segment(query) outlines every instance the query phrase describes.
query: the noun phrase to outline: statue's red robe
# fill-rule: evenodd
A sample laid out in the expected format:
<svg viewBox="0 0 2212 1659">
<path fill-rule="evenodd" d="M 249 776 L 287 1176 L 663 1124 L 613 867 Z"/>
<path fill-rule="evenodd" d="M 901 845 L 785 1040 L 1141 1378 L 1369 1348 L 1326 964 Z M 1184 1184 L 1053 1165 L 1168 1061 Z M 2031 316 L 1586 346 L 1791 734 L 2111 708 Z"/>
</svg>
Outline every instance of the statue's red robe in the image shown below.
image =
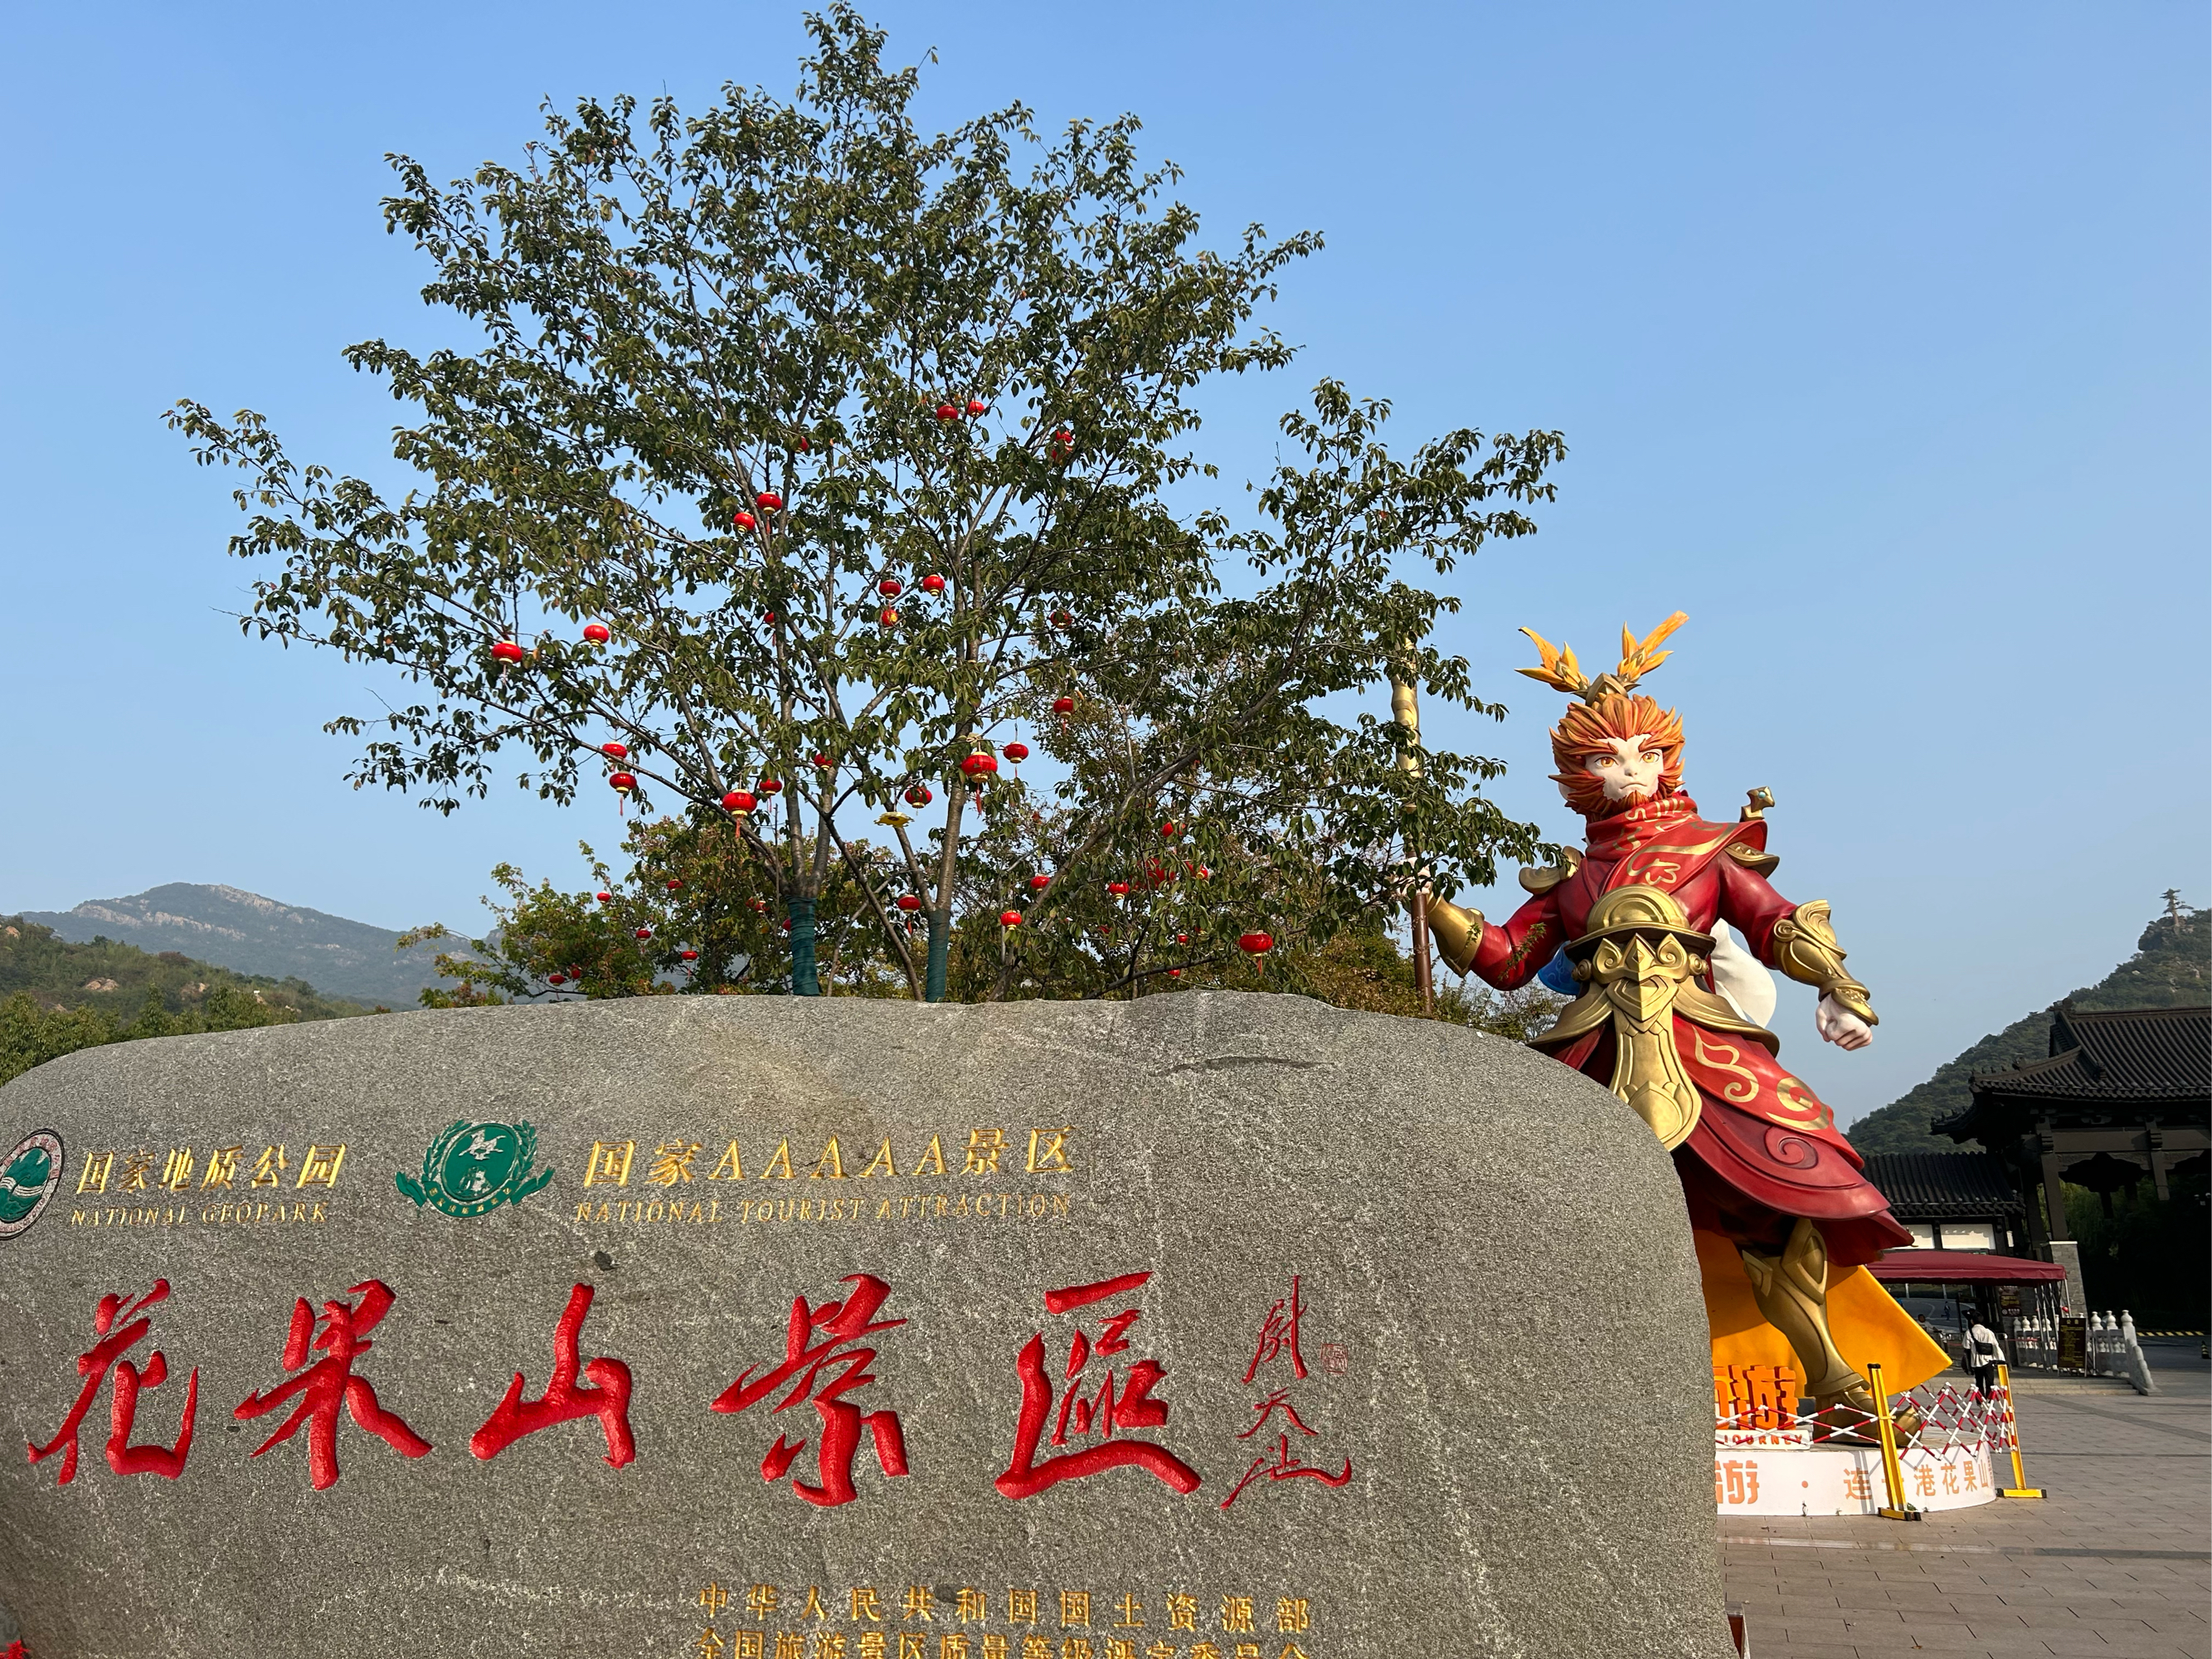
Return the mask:
<svg viewBox="0 0 2212 1659">
<path fill-rule="evenodd" d="M 1911 1240 L 1863 1173 L 1862 1160 L 1834 1125 L 1833 1112 L 1759 1043 L 1703 1028 L 1679 1010 L 1674 1019 L 1677 1047 L 1686 1069 L 1705 1098 L 1698 1122 L 1674 1154 L 1696 1224 L 1763 1249 L 1779 1249 L 1795 1218 L 1809 1216 L 1820 1223 L 1835 1267 L 1861 1264 Z M 1702 820 L 1692 800 L 1679 793 L 1589 823 L 1588 852 L 1578 870 L 1501 923 L 1485 927 L 1473 958 L 1474 971 L 1500 989 L 1520 986 L 1541 969 L 1562 943 L 1581 935 L 1591 905 L 1605 892 L 1634 884 L 1669 890 L 1700 932 L 1725 921 L 1742 933 L 1753 956 L 1771 966 L 1773 928 L 1797 908 L 1758 872 L 1768 826 L 1759 819 L 1725 824 Z M 1605 1081 L 1613 1073 L 1612 1036 L 1601 1028 L 1556 1051 L 1557 1058 Z"/>
</svg>

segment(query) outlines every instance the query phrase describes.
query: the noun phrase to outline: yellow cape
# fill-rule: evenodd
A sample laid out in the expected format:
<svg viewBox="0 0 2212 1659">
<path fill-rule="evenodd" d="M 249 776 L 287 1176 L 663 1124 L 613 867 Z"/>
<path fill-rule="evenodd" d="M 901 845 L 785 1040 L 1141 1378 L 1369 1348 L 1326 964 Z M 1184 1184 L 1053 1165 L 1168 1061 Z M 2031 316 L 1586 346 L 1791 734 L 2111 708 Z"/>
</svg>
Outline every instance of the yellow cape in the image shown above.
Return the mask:
<svg viewBox="0 0 2212 1659">
<path fill-rule="evenodd" d="M 1863 1371 L 1869 1362 L 1881 1364 L 1885 1389 L 1893 1394 L 1913 1388 L 1949 1368 L 1952 1359 L 1863 1267 L 1846 1269 L 1829 1285 L 1827 1306 L 1831 1331 L 1846 1362 Z M 1786 1338 L 1759 1314 L 1736 1246 L 1720 1234 L 1698 1230 L 1693 1234 L 1700 1267 L 1714 1367 L 1771 1365 L 1797 1373 L 1802 1369 Z"/>
</svg>

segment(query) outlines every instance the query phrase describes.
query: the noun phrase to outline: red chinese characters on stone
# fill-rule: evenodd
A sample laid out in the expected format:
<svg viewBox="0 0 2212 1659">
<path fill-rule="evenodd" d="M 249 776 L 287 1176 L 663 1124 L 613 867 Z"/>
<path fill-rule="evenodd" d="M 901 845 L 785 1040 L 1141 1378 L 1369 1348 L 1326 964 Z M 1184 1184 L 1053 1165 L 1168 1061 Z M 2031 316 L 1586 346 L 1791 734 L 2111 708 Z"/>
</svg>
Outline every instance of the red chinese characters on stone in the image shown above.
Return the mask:
<svg viewBox="0 0 2212 1659">
<path fill-rule="evenodd" d="M 163 1352 L 154 1349 L 143 1372 L 123 1355 L 149 1334 L 151 1321 L 145 1310 L 167 1299 L 171 1290 L 167 1279 L 157 1279 L 148 1294 L 125 1306 L 124 1298 L 112 1293 L 102 1296 L 94 1312 L 94 1332 L 100 1340 L 76 1362 L 84 1385 L 54 1437 L 44 1446 L 28 1444 L 29 1461 L 34 1464 L 60 1449 L 64 1455 L 57 1484 L 70 1483 L 78 1465 L 80 1426 L 112 1367 L 114 1374 L 106 1458 L 112 1469 L 119 1475 L 153 1474 L 173 1480 L 181 1475 L 192 1443 L 197 1404 L 198 1368 L 190 1374 L 179 1434 L 173 1446 L 135 1446 L 129 1443 L 141 1389 L 159 1388 L 168 1377 Z"/>
<path fill-rule="evenodd" d="M 537 1401 L 522 1401 L 525 1375 L 516 1371 L 503 1400 L 469 1442 L 473 1456 L 488 1461 L 524 1436 L 581 1418 L 598 1417 L 607 1443 L 606 1463 L 617 1469 L 635 1460 L 635 1446 L 627 1414 L 633 1386 L 630 1368 L 620 1360 L 602 1357 L 580 1365 L 580 1334 L 594 1295 L 592 1286 L 577 1284 L 555 1329 L 553 1369 L 544 1393 Z M 580 1370 L 593 1387 L 578 1383 Z"/>
<path fill-rule="evenodd" d="M 1301 1276 L 1293 1275 L 1289 1297 L 1274 1302 L 1264 1317 L 1244 1381 L 1254 1384 L 1262 1369 L 1288 1358 L 1292 1379 L 1252 1405 L 1259 1420 L 1237 1434 L 1238 1440 L 1249 1441 L 1273 1428 L 1276 1447 L 1255 1457 L 1242 1479 L 1219 1505 L 1224 1511 L 1262 1474 L 1272 1483 L 1304 1477 L 1334 1489 L 1349 1483 L 1352 1466 L 1346 1457 L 1339 1474 L 1304 1463 L 1303 1442 L 1295 1447 L 1291 1437 L 1292 1431 L 1307 1439 L 1320 1436 L 1303 1420 L 1290 1397 L 1294 1383 L 1306 1380 L 1308 1372 L 1299 1346 L 1299 1325 L 1304 1313 Z M 1282 1413 L 1282 1423 L 1276 1425 L 1276 1413 Z"/>
<path fill-rule="evenodd" d="M 1200 1486 L 1201 1476 L 1166 1448 L 1152 1441 L 1116 1436 L 1120 1431 L 1162 1427 L 1167 1421 L 1169 1405 L 1151 1396 L 1165 1373 L 1164 1366 L 1149 1358 L 1131 1364 L 1116 1393 L 1116 1368 L 1109 1364 L 1095 1398 L 1076 1382 L 1093 1358 L 1112 1359 L 1130 1349 L 1127 1334 L 1141 1316 L 1141 1309 L 1131 1307 L 1100 1316 L 1096 1341 L 1079 1324 L 1072 1335 L 1057 1413 L 1053 1411 L 1054 1391 L 1045 1373 L 1043 1333 L 1031 1336 L 1016 1358 L 1023 1395 L 1010 1467 L 994 1481 L 1003 1496 L 1017 1500 L 1036 1497 L 1058 1483 L 1127 1465 L 1145 1469 L 1182 1494 Z M 1148 1283 L 1151 1273 L 1139 1271 L 1098 1282 L 1048 1291 L 1044 1297 L 1048 1314 L 1058 1316 L 1123 1297 Z M 1100 1443 L 1037 1459 L 1048 1423 L 1051 1446 L 1066 1446 L 1071 1429 L 1079 1438 L 1096 1435 Z"/>
<path fill-rule="evenodd" d="M 335 1442 L 340 1409 L 349 1409 L 357 1426 L 380 1437 L 401 1455 L 418 1459 L 433 1448 L 397 1415 L 381 1408 L 373 1386 L 351 1372 L 355 1361 L 374 1346 L 366 1337 L 394 1304 L 394 1293 L 380 1281 L 372 1280 L 349 1287 L 360 1302 L 331 1301 L 322 1304 L 322 1334 L 311 1340 L 317 1321 L 305 1298 L 296 1300 L 282 1364 L 287 1371 L 297 1371 L 307 1364 L 311 1348 L 324 1350 L 325 1358 L 264 1395 L 258 1391 L 234 1410 L 237 1419 L 248 1420 L 264 1415 L 296 1395 L 301 1401 L 285 1422 L 251 1455 L 256 1458 L 307 1425 L 310 1480 L 316 1490 L 326 1489 L 340 1478 Z"/>
<path fill-rule="evenodd" d="M 846 1346 L 907 1323 L 903 1319 L 870 1322 L 890 1295 L 890 1285 L 870 1274 L 850 1274 L 842 1282 L 853 1287 L 844 1299 L 810 1308 L 804 1296 L 794 1297 L 787 1332 L 787 1355 L 781 1365 L 755 1380 L 750 1366 L 711 1402 L 717 1413 L 741 1413 L 789 1382 L 790 1391 L 770 1409 L 774 1415 L 811 1396 L 820 1418 L 817 1485 L 793 1478 L 793 1489 L 800 1498 L 819 1506 L 835 1506 L 854 1500 L 854 1465 L 863 1425 L 871 1432 L 878 1464 L 886 1476 L 904 1476 L 908 1471 L 902 1431 L 897 1414 L 886 1409 L 865 1413 L 842 1397 L 878 1380 L 867 1369 L 876 1358 L 875 1348 Z M 763 1479 L 773 1483 L 784 1476 L 807 1441 L 788 1442 L 781 1432 L 761 1463 Z"/>
</svg>

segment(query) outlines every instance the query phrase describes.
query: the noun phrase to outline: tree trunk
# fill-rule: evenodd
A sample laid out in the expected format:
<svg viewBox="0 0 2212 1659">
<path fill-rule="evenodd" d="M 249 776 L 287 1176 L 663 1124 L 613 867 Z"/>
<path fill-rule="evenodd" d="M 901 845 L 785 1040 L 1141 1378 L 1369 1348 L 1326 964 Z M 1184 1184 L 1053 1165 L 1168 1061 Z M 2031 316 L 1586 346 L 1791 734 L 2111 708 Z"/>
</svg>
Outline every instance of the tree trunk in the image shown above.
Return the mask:
<svg viewBox="0 0 2212 1659">
<path fill-rule="evenodd" d="M 950 913 L 948 908 L 930 912 L 925 991 L 925 1000 L 939 1003 L 946 999 L 950 927 Z"/>
<path fill-rule="evenodd" d="M 817 996 L 821 994 L 817 967 L 816 945 L 815 901 L 812 897 L 793 896 L 787 901 L 790 923 L 790 951 L 793 994 L 803 996 Z"/>
</svg>

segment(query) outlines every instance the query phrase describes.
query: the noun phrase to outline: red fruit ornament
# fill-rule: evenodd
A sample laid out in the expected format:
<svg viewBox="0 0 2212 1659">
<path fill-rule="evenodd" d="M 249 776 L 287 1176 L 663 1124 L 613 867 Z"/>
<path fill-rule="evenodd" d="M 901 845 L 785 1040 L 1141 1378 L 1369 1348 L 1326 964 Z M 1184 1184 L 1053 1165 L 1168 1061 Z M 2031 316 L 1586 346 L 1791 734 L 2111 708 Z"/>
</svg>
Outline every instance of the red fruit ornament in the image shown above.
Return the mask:
<svg viewBox="0 0 2212 1659">
<path fill-rule="evenodd" d="M 734 790 L 725 794 L 720 802 L 726 810 L 735 814 L 748 814 L 754 811 L 758 804 L 757 799 L 751 792 L 744 790 Z"/>
<path fill-rule="evenodd" d="M 1274 941 L 1270 934 L 1261 930 L 1241 934 L 1239 940 L 1240 948 L 1256 957 L 1265 954 L 1273 947 Z"/>
<path fill-rule="evenodd" d="M 636 786 L 636 779 L 627 772 L 618 771 L 610 775 L 608 781 L 611 787 L 619 792 L 626 793 L 635 789 Z"/>
<path fill-rule="evenodd" d="M 611 640 L 611 632 L 605 625 L 594 623 L 586 625 L 583 630 L 583 636 L 588 641 L 594 644 L 605 644 Z"/>
<path fill-rule="evenodd" d="M 1033 891 L 1042 891 L 1050 884 L 1052 877 L 1042 873 L 1032 874 L 1029 880 L 1029 884 Z"/>
<path fill-rule="evenodd" d="M 1074 700 L 1070 696 L 1064 696 L 1055 699 L 1052 704 L 1053 713 L 1064 718 L 1071 714 L 1074 708 Z"/>
<path fill-rule="evenodd" d="M 919 896 L 910 894 L 900 896 L 896 900 L 897 908 L 910 914 L 921 910 L 922 901 Z"/>
<path fill-rule="evenodd" d="M 1010 908 L 1001 912 L 1000 917 L 1000 925 L 1004 927 L 1010 929 L 1018 927 L 1023 920 L 1022 914 L 1018 910 Z"/>
<path fill-rule="evenodd" d="M 759 793 L 764 796 L 772 796 L 779 793 L 782 789 L 783 786 L 781 781 L 771 776 L 766 776 L 759 780 L 756 787 Z"/>
<path fill-rule="evenodd" d="M 781 495 L 773 492 L 762 492 L 756 496 L 756 504 L 762 511 L 773 513 L 782 508 L 784 502 Z"/>
<path fill-rule="evenodd" d="M 979 417 L 987 412 L 987 406 L 981 400 L 971 398 L 966 405 L 966 412 L 971 417 Z"/>
<path fill-rule="evenodd" d="M 1004 754 L 1008 760 L 1018 763 L 1028 758 L 1030 750 L 1025 744 L 1016 741 L 1006 744 L 1004 747 Z"/>
<path fill-rule="evenodd" d="M 924 576 L 921 584 L 925 592 L 933 595 L 943 593 L 946 586 L 945 579 L 941 575 L 933 573 Z"/>
<path fill-rule="evenodd" d="M 519 664 L 525 659 L 526 653 L 519 644 L 509 641 L 501 641 L 494 644 L 491 648 L 491 654 L 495 659 L 506 664 Z"/>
<path fill-rule="evenodd" d="M 940 422 L 950 422 L 957 418 L 959 411 L 956 406 L 949 403 L 939 404 L 935 411 L 936 416 Z"/>
<path fill-rule="evenodd" d="M 999 769 L 996 757 L 978 750 L 968 756 L 961 762 L 961 771 L 970 779 L 994 775 Z"/>
<path fill-rule="evenodd" d="M 596 893 L 595 896 L 598 902 L 604 904 L 611 902 L 613 896 L 611 892 L 603 890 Z"/>
<path fill-rule="evenodd" d="M 619 760 L 626 758 L 629 751 L 625 744 L 617 742 L 609 742 L 600 745 L 601 752 L 611 758 Z"/>
<path fill-rule="evenodd" d="M 927 806 L 933 799 L 933 793 L 926 784 L 916 783 L 904 791 L 904 798 L 908 804 L 917 807 Z"/>
<path fill-rule="evenodd" d="M 752 530 L 756 526 L 757 520 L 752 514 L 740 509 L 733 514 L 733 524 L 738 528 L 744 530 Z"/>
</svg>

